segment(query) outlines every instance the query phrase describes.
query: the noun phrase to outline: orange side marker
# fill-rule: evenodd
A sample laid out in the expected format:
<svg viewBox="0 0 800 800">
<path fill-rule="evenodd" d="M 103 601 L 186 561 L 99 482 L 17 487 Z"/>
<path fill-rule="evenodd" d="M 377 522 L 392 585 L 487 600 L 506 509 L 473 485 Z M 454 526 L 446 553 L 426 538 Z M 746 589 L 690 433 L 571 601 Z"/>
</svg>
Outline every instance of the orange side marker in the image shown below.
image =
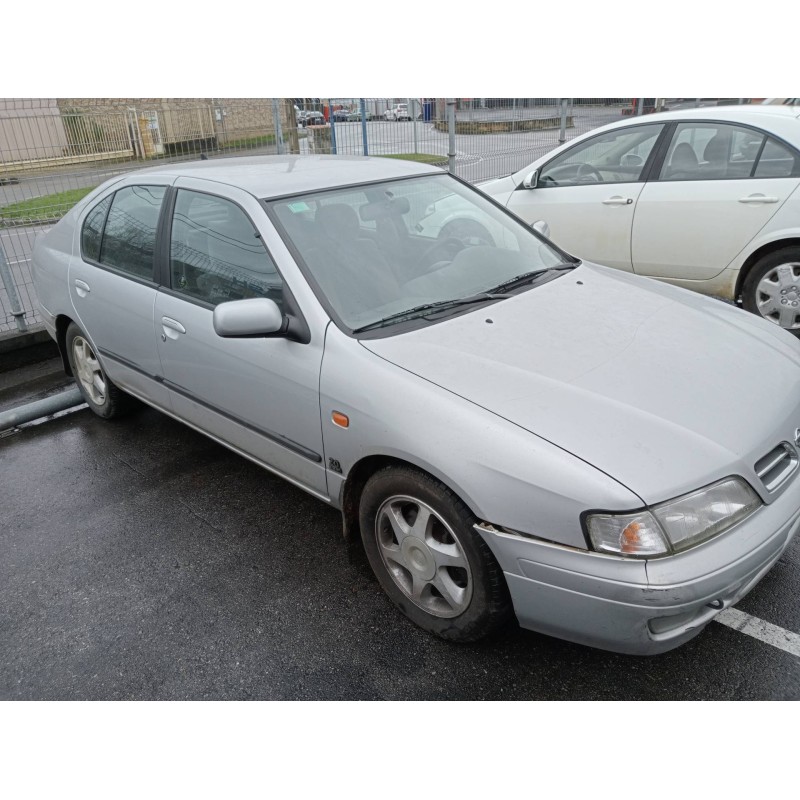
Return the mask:
<svg viewBox="0 0 800 800">
<path fill-rule="evenodd" d="M 343 413 L 336 411 L 332 411 L 332 420 L 334 424 L 340 427 L 345 428 L 349 428 L 349 417 Z"/>
</svg>

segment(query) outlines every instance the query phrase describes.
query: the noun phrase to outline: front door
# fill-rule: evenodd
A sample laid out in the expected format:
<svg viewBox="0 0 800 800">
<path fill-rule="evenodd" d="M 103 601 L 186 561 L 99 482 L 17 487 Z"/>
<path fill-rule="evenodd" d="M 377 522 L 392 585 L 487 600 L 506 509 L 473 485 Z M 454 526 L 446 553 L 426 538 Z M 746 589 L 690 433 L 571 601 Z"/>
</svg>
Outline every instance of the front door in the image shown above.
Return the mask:
<svg viewBox="0 0 800 800">
<path fill-rule="evenodd" d="M 529 223 L 542 219 L 549 223 L 551 240 L 569 253 L 600 264 L 631 271 L 631 232 L 638 199 L 645 183 L 640 182 L 660 134 L 664 128 L 663 124 L 641 124 L 608 132 L 589 139 L 564 152 L 540 168 L 536 189 L 520 188 L 513 192 L 507 208 Z"/>
<path fill-rule="evenodd" d="M 226 186 L 223 196 L 187 188 L 197 184 L 189 179 L 178 180 L 169 241 L 169 275 L 156 300 L 155 321 L 165 379 L 175 412 L 184 420 L 319 496 L 327 498 L 318 391 L 323 344 L 320 336 L 305 344 L 282 338 L 222 338 L 215 333 L 212 320 L 214 306 L 222 302 L 255 297 L 269 297 L 283 304 L 284 283 L 251 218 L 258 215 L 263 225 L 271 225 L 257 202 L 249 194 Z"/>
</svg>

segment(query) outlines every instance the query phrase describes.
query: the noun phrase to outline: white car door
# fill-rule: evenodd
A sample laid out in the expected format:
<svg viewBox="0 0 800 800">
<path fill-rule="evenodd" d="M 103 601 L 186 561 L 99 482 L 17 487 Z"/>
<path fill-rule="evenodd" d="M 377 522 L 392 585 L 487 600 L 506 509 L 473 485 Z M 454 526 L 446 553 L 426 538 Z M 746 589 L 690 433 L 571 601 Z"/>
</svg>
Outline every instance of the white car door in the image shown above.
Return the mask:
<svg viewBox="0 0 800 800">
<path fill-rule="evenodd" d="M 791 177 L 795 159 L 786 146 L 753 128 L 713 122 L 677 123 L 658 175 L 652 176 L 639 197 L 633 226 L 632 251 L 634 271 L 647 276 L 688 280 L 708 280 L 719 274 L 767 223 L 798 185 L 800 178 Z"/>
<path fill-rule="evenodd" d="M 550 238 L 566 251 L 579 257 L 612 267 L 631 271 L 631 233 L 635 210 L 643 185 L 643 180 L 660 135 L 666 126 L 662 123 L 649 123 L 622 127 L 591 138 L 562 153 L 539 169 L 535 188 L 520 187 L 512 193 L 507 207 L 530 224 L 543 218 L 550 227 Z"/>
</svg>

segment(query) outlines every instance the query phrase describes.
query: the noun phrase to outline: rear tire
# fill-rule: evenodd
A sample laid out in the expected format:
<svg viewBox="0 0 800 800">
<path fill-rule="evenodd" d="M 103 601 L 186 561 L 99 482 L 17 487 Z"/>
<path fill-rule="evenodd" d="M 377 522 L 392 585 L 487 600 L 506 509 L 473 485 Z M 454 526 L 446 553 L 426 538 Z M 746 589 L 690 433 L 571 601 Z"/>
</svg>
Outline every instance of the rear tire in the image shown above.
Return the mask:
<svg viewBox="0 0 800 800">
<path fill-rule="evenodd" d="M 387 467 L 374 474 L 367 482 L 362 493 L 359 512 L 362 540 L 371 567 L 383 589 L 395 605 L 418 626 L 446 640 L 457 642 L 477 641 L 499 631 L 513 616 L 511 600 L 502 570 L 487 545 L 473 529 L 476 519 L 467 506 L 447 487 L 427 474 L 410 467 Z"/>
<path fill-rule="evenodd" d="M 68 360 L 77 385 L 90 409 L 99 417 L 109 419 L 124 415 L 137 407 L 138 401 L 123 392 L 106 375 L 94 351 L 93 347 L 79 326 L 72 322 L 67 328 L 65 341 Z"/>
<path fill-rule="evenodd" d="M 742 290 L 742 304 L 744 309 L 760 316 L 796 334 L 800 334 L 800 247 L 790 246 L 766 255 L 753 265 L 744 282 Z"/>
</svg>

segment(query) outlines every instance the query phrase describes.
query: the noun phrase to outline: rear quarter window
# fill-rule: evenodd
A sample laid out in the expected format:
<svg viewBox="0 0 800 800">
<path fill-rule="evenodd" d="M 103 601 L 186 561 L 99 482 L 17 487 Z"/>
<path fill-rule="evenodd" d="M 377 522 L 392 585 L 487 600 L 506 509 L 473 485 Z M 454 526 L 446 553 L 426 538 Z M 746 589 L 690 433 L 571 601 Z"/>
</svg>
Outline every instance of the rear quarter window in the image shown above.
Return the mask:
<svg viewBox="0 0 800 800">
<path fill-rule="evenodd" d="M 107 197 L 91 209 L 84 221 L 81 234 L 81 249 L 83 258 L 93 261 L 99 261 L 100 248 L 103 228 L 112 201 L 113 195 Z"/>
</svg>

